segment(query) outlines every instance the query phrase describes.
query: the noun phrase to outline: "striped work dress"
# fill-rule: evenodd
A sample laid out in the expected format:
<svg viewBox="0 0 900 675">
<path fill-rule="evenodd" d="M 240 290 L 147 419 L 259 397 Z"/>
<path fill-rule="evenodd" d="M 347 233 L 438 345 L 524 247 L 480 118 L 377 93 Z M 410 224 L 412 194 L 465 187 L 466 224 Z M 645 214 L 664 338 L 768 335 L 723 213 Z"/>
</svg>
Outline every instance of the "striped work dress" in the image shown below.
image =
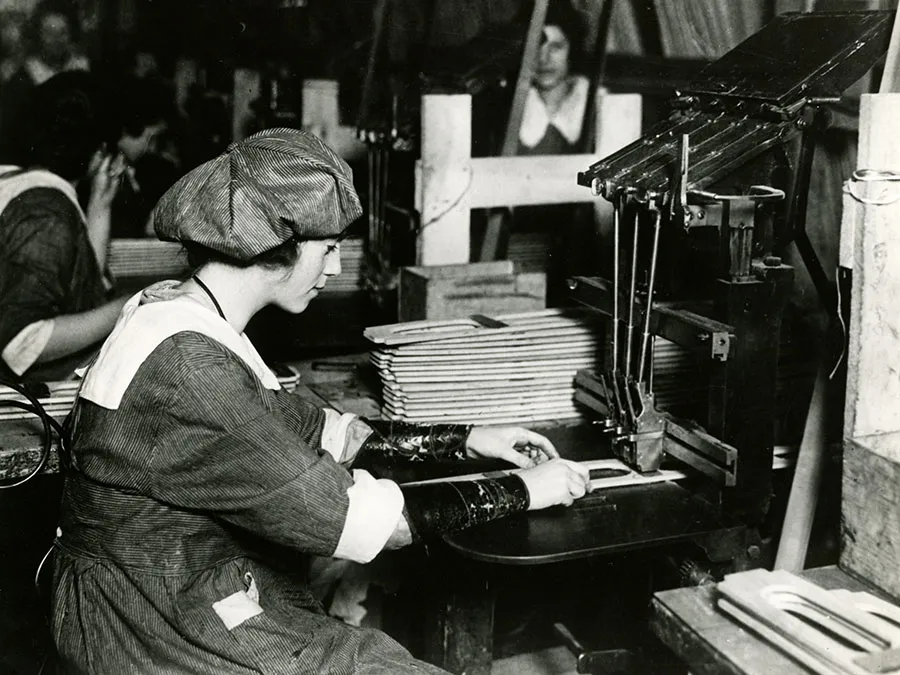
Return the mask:
<svg viewBox="0 0 900 675">
<path fill-rule="evenodd" d="M 443 671 L 413 659 L 407 651 L 379 630 L 353 628 L 326 616 L 307 588 L 306 555 L 332 555 L 339 540 L 347 513 L 351 474 L 320 448 L 325 413 L 284 390 L 266 389 L 246 363 L 214 338 L 195 332 L 179 332 L 162 341 L 139 366 L 114 411 L 80 398 L 72 414 L 74 469 L 66 476 L 60 535 L 55 552 L 53 633 L 66 672 L 107 674 L 144 673 L 437 673 Z"/>
</svg>

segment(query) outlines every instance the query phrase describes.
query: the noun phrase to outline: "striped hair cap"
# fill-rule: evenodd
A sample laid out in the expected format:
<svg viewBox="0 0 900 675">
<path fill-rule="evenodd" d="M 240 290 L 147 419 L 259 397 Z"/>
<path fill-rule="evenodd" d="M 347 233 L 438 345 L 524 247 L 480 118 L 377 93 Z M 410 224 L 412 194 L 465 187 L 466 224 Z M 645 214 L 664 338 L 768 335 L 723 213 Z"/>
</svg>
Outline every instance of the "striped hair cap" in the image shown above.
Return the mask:
<svg viewBox="0 0 900 675">
<path fill-rule="evenodd" d="M 264 130 L 229 146 L 226 152 L 190 171 L 167 191 L 154 209 L 153 220 L 156 235 L 163 240 L 196 243 L 238 260 L 249 260 L 295 237 L 313 239 L 336 237 L 363 213 L 354 185 L 350 168 L 337 154 L 315 136 L 305 131 L 282 128 Z"/>
</svg>

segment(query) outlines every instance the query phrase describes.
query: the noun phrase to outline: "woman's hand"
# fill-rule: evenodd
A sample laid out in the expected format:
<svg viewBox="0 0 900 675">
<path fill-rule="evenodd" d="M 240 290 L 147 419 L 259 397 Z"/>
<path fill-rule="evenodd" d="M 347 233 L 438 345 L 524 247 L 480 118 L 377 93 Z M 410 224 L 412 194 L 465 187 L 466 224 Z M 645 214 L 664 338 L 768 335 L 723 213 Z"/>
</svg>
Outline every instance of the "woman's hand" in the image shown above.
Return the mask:
<svg viewBox="0 0 900 675">
<path fill-rule="evenodd" d="M 466 442 L 467 453 L 470 458 L 491 458 L 505 460 L 521 468 L 533 467 L 546 461 L 558 458 L 559 454 L 549 440 L 536 432 L 520 427 L 485 427 L 472 427 Z"/>
<path fill-rule="evenodd" d="M 590 479 L 588 469 L 577 463 L 562 459 L 555 459 L 516 473 L 525 484 L 529 494 L 529 510 L 537 510 L 556 505 L 569 505 L 590 491 Z"/>
<path fill-rule="evenodd" d="M 121 154 L 114 156 L 97 151 L 89 164 L 89 173 L 92 183 L 89 203 L 92 207 L 103 209 L 109 209 L 120 187 L 123 175 L 126 169 L 126 163 L 124 158 Z"/>
</svg>

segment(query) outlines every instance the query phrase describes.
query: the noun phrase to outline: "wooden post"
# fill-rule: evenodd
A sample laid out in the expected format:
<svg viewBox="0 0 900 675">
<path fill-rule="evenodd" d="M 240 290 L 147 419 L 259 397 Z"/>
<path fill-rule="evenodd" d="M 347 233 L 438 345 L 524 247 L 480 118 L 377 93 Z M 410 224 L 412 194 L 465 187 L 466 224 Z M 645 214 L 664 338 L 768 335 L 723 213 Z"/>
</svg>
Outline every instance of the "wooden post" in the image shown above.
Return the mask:
<svg viewBox="0 0 900 675">
<path fill-rule="evenodd" d="M 339 99 L 339 85 L 337 80 L 323 79 L 308 79 L 303 82 L 302 95 L 302 125 L 304 129 L 316 135 L 331 147 L 342 157 L 348 161 L 364 156 L 366 146 L 356 138 L 356 127 L 342 125 L 340 120 Z"/>
<path fill-rule="evenodd" d="M 470 207 L 468 199 L 472 181 L 471 154 L 471 96 L 464 95 L 425 95 L 422 100 L 421 123 L 421 158 L 417 164 L 417 185 L 416 206 L 421 216 L 421 226 L 417 249 L 417 265 L 434 265 L 468 263 L 470 258 Z"/>
<path fill-rule="evenodd" d="M 186 115 L 186 105 L 192 86 L 197 84 L 200 76 L 198 63 L 192 59 L 186 58 L 179 58 L 175 65 L 174 79 L 175 97 L 176 104 L 178 109 L 181 113 Z"/>
<path fill-rule="evenodd" d="M 245 68 L 236 68 L 234 72 L 232 106 L 232 141 L 240 141 L 245 137 L 248 123 L 254 115 L 251 105 L 261 94 L 261 76 L 257 70 Z"/>
<path fill-rule="evenodd" d="M 900 183 L 876 179 L 869 181 L 850 181 L 848 185 L 859 204 L 851 237 L 845 237 L 852 247 L 853 282 L 849 334 L 847 387 L 845 411 L 842 501 L 842 539 L 841 566 L 900 597 L 900 467 L 900 299 L 900 236 L 897 228 L 900 221 Z M 900 117 L 900 93 L 864 95 L 861 100 L 858 167 L 900 173 L 900 138 L 897 133 L 897 121 Z"/>
</svg>

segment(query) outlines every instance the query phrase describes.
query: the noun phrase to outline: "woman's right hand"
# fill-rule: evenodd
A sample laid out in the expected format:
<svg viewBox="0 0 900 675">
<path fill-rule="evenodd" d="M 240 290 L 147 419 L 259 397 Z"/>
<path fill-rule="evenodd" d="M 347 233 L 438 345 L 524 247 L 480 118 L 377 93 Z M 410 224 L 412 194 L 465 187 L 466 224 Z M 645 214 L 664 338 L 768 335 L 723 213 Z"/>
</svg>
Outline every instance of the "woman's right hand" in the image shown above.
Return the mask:
<svg viewBox="0 0 900 675">
<path fill-rule="evenodd" d="M 577 499 L 585 495 L 590 489 L 590 481 L 589 470 L 578 463 L 562 459 L 552 459 L 536 466 L 518 471 L 517 475 L 524 481 L 529 494 L 529 510 L 537 510 L 556 505 L 570 505 Z"/>
</svg>

